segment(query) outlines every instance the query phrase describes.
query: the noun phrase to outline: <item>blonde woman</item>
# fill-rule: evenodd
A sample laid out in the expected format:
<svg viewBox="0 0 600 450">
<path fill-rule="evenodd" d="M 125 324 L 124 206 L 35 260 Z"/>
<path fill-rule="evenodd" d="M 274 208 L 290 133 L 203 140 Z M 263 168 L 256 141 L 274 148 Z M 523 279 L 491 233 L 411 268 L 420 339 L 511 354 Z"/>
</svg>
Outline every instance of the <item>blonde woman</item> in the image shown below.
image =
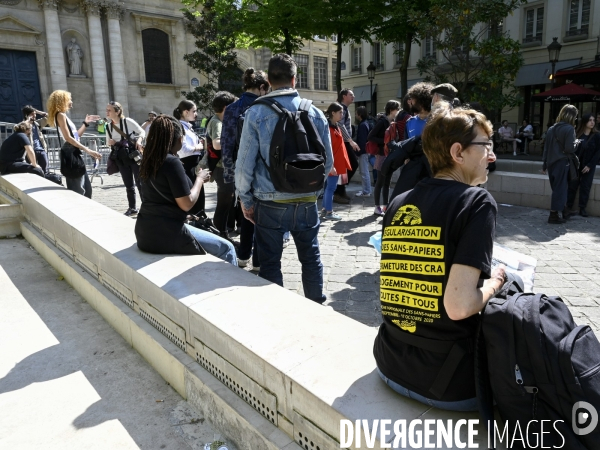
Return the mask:
<svg viewBox="0 0 600 450">
<path fill-rule="evenodd" d="M 50 96 L 47 103 L 48 119 L 49 126 L 56 126 L 59 133 L 65 142 L 61 149 L 61 173 L 65 176 L 67 188 L 68 189 L 92 199 L 92 189 L 90 180 L 85 169 L 82 174 L 72 172 L 63 166 L 63 156 L 72 159 L 82 158 L 82 152 L 88 153 L 91 157 L 100 160 L 101 154 L 90 149 L 83 145 L 80 141 L 80 136 L 84 133 L 90 122 L 99 120 L 101 118 L 96 115 L 86 115 L 85 119 L 78 130 L 66 113 L 73 107 L 73 105 L 71 93 L 63 90 L 56 90 Z"/>
</svg>

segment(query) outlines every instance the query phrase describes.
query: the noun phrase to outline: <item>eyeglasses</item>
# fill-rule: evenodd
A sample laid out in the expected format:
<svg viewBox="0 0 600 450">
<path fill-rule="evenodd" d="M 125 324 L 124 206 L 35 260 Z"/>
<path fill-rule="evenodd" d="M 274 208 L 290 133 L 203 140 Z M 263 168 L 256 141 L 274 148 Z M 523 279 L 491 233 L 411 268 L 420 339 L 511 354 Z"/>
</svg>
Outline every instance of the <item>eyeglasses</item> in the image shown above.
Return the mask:
<svg viewBox="0 0 600 450">
<path fill-rule="evenodd" d="M 493 141 L 491 139 L 490 141 L 484 142 L 477 142 L 473 141 L 469 143 L 467 147 L 473 145 L 479 145 L 484 146 L 489 153 L 493 153 L 494 145 Z"/>
</svg>

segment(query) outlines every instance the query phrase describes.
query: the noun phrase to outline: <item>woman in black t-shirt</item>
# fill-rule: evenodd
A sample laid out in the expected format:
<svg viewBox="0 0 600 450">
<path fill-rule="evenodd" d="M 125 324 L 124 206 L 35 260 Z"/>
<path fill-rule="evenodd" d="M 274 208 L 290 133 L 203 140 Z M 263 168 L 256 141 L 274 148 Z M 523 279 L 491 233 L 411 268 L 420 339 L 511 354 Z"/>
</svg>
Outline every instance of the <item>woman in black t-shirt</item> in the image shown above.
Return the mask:
<svg viewBox="0 0 600 450">
<path fill-rule="evenodd" d="M 491 138 L 493 131 L 485 116 L 473 110 L 451 109 L 444 103 L 433 111 L 422 135 L 423 148 L 435 176 L 420 181 L 414 189 L 398 196 L 390 203 L 383 221 L 380 296 L 383 321 L 374 345 L 374 353 L 380 375 L 388 385 L 401 394 L 426 404 L 449 410 L 465 411 L 477 409 L 475 394 L 473 342 L 481 310 L 503 285 L 505 277 L 504 268 L 491 269 L 497 207 L 495 201 L 487 191 L 476 186 L 487 181 L 487 165 L 495 160 Z M 484 279 L 482 287 L 478 287 L 480 279 Z"/>
<path fill-rule="evenodd" d="M 44 173 L 41 168 L 37 165 L 34 151 L 29 138 L 32 131 L 32 124 L 28 121 L 24 121 L 14 126 L 14 133 L 5 140 L 0 148 L 0 174 L 5 175 L 13 173 L 32 173 L 43 177 Z M 25 162 L 25 154 L 33 164 Z"/>
<path fill-rule="evenodd" d="M 182 146 L 184 131 L 178 120 L 171 116 L 161 115 L 154 120 L 148 136 L 140 170 L 140 177 L 142 181 L 142 192 L 144 200 L 136 221 L 135 231 L 138 247 L 143 251 L 160 254 L 204 254 L 209 253 L 232 264 L 237 266 L 235 249 L 230 242 L 214 234 L 200 230 L 184 223 L 188 212 L 197 202 L 203 183 L 209 179 L 210 173 L 204 170 L 198 172 L 194 184 L 186 174 L 182 163 L 176 155 Z"/>
</svg>

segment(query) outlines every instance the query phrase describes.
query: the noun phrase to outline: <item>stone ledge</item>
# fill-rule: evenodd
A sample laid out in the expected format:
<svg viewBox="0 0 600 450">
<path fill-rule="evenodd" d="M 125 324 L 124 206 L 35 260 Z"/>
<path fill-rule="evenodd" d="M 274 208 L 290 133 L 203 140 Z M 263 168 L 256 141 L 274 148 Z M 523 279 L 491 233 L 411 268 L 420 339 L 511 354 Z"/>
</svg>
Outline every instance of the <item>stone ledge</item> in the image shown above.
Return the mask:
<svg viewBox="0 0 600 450">
<path fill-rule="evenodd" d="M 134 221 L 90 200 L 33 175 L 17 174 L 0 178 L 0 189 L 14 192 L 22 204 L 25 218 L 29 223 L 21 226 L 30 242 L 43 242 L 48 249 L 40 253 L 52 264 L 61 267 L 65 279 L 105 316 L 122 335 L 148 360 L 160 359 L 153 366 L 187 399 L 187 385 L 196 385 L 198 390 L 204 389 L 206 380 L 194 381 L 181 375 L 180 363 L 186 367 L 185 374 L 209 369 L 219 380 L 221 397 L 213 397 L 215 412 L 206 415 L 222 417 L 233 429 L 241 419 L 230 410 L 243 402 L 244 409 L 254 408 L 255 418 L 247 422 L 256 428 L 254 436 L 277 436 L 277 446 L 259 444 L 253 447 L 239 436 L 228 436 L 241 448 L 295 448 L 295 442 L 306 436 L 323 450 L 339 448 L 340 420 L 412 420 L 424 416 L 434 419 L 477 419 L 477 414 L 461 414 L 437 410 L 395 394 L 378 377 L 372 352 L 373 341 L 377 331 L 210 256 L 152 255 L 140 252 L 135 244 Z M 151 323 L 158 331 L 141 333 L 132 327 L 133 322 L 149 327 Z M 477 438 L 483 443 L 485 432 L 480 428 Z M 467 431 L 463 426 L 460 437 L 465 441 Z M 101 297 L 112 298 L 110 306 Z M 163 345 L 168 337 L 169 351 Z M 274 398 L 276 413 L 271 410 Z"/>
</svg>

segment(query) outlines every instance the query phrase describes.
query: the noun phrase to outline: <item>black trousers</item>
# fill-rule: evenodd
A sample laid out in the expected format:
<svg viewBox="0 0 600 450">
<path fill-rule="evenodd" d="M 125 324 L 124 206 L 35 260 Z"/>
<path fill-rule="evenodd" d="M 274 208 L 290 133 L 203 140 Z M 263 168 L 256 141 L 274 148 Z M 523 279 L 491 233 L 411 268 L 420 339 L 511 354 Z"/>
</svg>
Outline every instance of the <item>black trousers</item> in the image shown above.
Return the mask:
<svg viewBox="0 0 600 450">
<path fill-rule="evenodd" d="M 127 196 L 129 208 L 136 209 L 136 203 L 135 186 L 137 186 L 140 197 L 143 203 L 142 191 L 139 176 L 139 167 L 136 163 L 132 165 L 124 165 L 119 167 L 119 170 L 125 185 Z"/>
<path fill-rule="evenodd" d="M 595 170 L 595 165 L 590 171 L 585 174 L 580 173 L 580 177 L 576 180 L 569 181 L 568 190 L 567 207 L 572 208 L 574 204 L 578 188 L 579 190 L 579 208 L 586 208 L 594 178 Z"/>
<path fill-rule="evenodd" d="M 201 155 L 193 155 L 188 157 L 182 158 L 180 160 L 184 167 L 185 172 L 193 183 L 195 182 L 196 178 L 195 170 L 201 158 Z M 189 214 L 195 214 L 205 209 L 205 191 L 203 185 L 198 199 L 196 203 L 189 212 Z"/>
<path fill-rule="evenodd" d="M 224 170 L 220 167 L 216 167 L 212 173 L 214 179 L 217 184 L 217 202 L 213 218 L 213 223 L 218 230 L 223 233 L 227 231 L 227 228 L 235 228 L 236 217 L 238 208 L 234 206 L 235 194 L 235 183 L 225 183 L 223 175 Z"/>
<path fill-rule="evenodd" d="M 347 170 L 348 180 L 349 184 L 353 176 L 356 172 L 359 166 L 358 158 L 356 153 L 349 143 L 345 143 L 345 147 L 351 166 L 351 170 Z M 334 193 L 338 195 L 346 195 L 346 185 L 338 185 Z"/>
<path fill-rule="evenodd" d="M 238 258 L 244 260 L 249 259 L 252 255 L 252 262 L 254 267 L 259 267 L 259 253 L 254 232 L 254 224 L 243 217 L 241 222 L 240 243 L 238 250 Z"/>
<path fill-rule="evenodd" d="M 6 164 L 3 164 L 0 168 L 0 173 L 3 175 L 14 173 L 29 173 L 38 175 L 44 178 L 44 173 L 39 167 L 35 167 L 28 163 L 21 161 L 18 161 Z"/>
</svg>

